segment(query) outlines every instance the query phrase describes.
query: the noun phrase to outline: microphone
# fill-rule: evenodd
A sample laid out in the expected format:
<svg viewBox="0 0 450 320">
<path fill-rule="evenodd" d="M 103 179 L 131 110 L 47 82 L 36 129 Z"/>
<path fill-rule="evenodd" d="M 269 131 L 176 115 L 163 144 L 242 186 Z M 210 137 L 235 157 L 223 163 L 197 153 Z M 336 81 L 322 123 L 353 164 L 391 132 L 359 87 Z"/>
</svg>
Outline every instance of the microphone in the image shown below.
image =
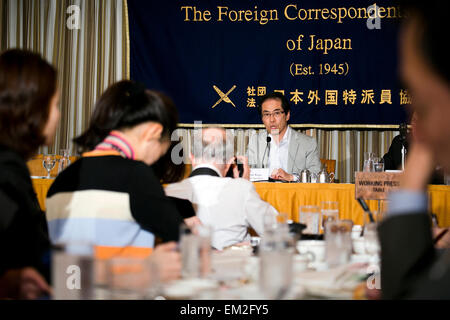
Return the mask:
<svg viewBox="0 0 450 320">
<path fill-rule="evenodd" d="M 363 199 L 359 198 L 357 199 L 356 199 L 363 209 L 368 215 L 370 222 L 375 222 L 372 212 L 371 212 L 366 203 Z"/>
<path fill-rule="evenodd" d="M 265 156 L 268 149 L 269 149 L 269 153 L 270 151 L 270 147 L 271 137 L 269 136 L 267 136 L 266 140 L 267 142 L 265 150 L 263 155 L 262 162 L 262 167 L 265 168 L 264 161 Z"/>
</svg>

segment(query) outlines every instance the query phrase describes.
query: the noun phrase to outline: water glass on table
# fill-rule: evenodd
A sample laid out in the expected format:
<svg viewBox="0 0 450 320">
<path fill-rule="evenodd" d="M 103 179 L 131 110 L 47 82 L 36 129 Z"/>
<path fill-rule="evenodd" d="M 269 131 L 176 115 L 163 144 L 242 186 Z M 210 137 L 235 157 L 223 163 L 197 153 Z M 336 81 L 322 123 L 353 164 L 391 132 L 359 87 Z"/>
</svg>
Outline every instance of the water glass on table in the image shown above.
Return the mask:
<svg viewBox="0 0 450 320">
<path fill-rule="evenodd" d="M 306 225 L 308 227 L 302 232 L 305 234 L 315 234 L 315 235 L 319 234 L 321 215 L 320 208 L 317 206 L 301 206 L 299 212 L 299 222 Z"/>
<path fill-rule="evenodd" d="M 110 299 L 131 300 L 137 300 L 150 298 L 149 293 L 159 285 L 159 279 L 156 264 L 151 261 L 148 257 L 113 257 L 106 262 L 107 266 L 107 286 Z"/>
<path fill-rule="evenodd" d="M 325 224 L 329 221 L 334 221 L 339 220 L 339 203 L 335 201 L 325 201 L 321 202 L 321 209 L 322 221 L 321 230 L 325 231 Z"/>
<path fill-rule="evenodd" d="M 211 265 L 211 237 L 212 231 L 209 226 L 201 225 L 196 226 L 192 229 L 183 224 L 180 228 L 180 248 L 182 263 L 182 278 L 196 278 L 205 277 L 210 273 Z"/>
<path fill-rule="evenodd" d="M 59 160 L 58 170 L 58 174 L 60 173 L 67 168 L 70 164 L 71 163 L 70 158 L 70 154 L 69 149 L 62 149 L 61 152 L 61 157 Z"/>
<path fill-rule="evenodd" d="M 375 154 L 371 152 L 366 152 L 364 153 L 363 172 L 373 172 L 374 170 L 374 164 Z"/>
<path fill-rule="evenodd" d="M 352 252 L 352 239 L 351 234 L 353 223 L 351 220 L 339 220 L 335 221 L 327 221 L 325 228 L 326 259 L 328 267 L 331 268 L 342 265 L 347 264 L 350 260 Z"/>
<path fill-rule="evenodd" d="M 52 298 L 55 300 L 85 300 L 94 299 L 94 280 L 95 266 L 93 256 L 93 246 L 85 243 L 71 243 L 67 244 L 60 244 L 52 246 L 52 269 L 51 273 L 53 290 L 53 294 Z"/>
<path fill-rule="evenodd" d="M 370 255 L 378 255 L 380 252 L 380 246 L 377 229 L 377 223 L 370 223 L 365 225 L 364 240 L 364 244 L 366 253 Z"/>
<path fill-rule="evenodd" d="M 259 253 L 260 261 L 259 286 L 266 299 L 283 299 L 289 292 L 292 282 L 294 248 L 295 244 L 293 237 L 287 233 L 282 233 L 270 232 L 265 234 L 261 241 L 260 249 Z"/>
<path fill-rule="evenodd" d="M 373 164 L 373 168 L 374 172 L 384 172 L 384 160 L 381 158 L 375 158 Z"/>
<path fill-rule="evenodd" d="M 43 160 L 43 166 L 46 170 L 47 172 L 47 179 L 50 179 L 51 177 L 50 173 L 51 171 L 54 167 L 56 163 L 56 159 L 55 155 L 44 155 Z"/>
</svg>

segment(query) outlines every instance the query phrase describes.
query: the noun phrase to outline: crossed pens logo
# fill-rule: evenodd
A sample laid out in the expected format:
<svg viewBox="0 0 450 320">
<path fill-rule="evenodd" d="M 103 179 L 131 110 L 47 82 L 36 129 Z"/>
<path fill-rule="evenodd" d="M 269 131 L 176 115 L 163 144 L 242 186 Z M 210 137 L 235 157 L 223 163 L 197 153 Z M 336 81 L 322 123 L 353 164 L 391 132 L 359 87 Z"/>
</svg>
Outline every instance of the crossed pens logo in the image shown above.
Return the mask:
<svg viewBox="0 0 450 320">
<path fill-rule="evenodd" d="M 222 92 L 217 86 L 213 85 L 214 90 L 216 91 L 220 98 L 211 108 L 214 108 L 223 101 L 227 102 L 225 103 L 229 103 L 234 107 L 236 107 L 229 97 L 230 93 L 236 88 L 236 85 L 234 85 L 225 93 Z"/>
</svg>

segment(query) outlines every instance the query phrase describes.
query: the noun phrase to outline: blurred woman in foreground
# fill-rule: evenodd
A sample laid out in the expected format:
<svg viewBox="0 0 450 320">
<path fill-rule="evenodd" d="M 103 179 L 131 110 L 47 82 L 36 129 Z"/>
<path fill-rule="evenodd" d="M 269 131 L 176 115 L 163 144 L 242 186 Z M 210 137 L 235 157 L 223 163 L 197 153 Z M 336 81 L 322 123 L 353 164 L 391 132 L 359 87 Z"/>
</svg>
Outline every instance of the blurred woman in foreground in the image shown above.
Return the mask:
<svg viewBox="0 0 450 320">
<path fill-rule="evenodd" d="M 147 257 L 153 250 L 156 236 L 164 242 L 178 240 L 180 226 L 183 222 L 183 218 L 175 203 L 165 196 L 164 191 L 150 166 L 166 153 L 169 147 L 171 134 L 177 125 L 177 111 L 171 100 L 160 93 L 146 89 L 143 85 L 130 81 L 120 81 L 107 89 L 97 102 L 89 127 L 83 134 L 74 140 L 82 153 L 82 158 L 71 165 L 56 178 L 47 195 L 47 216 L 50 238 L 53 243 L 83 243 L 95 246 L 95 256 L 100 259 L 107 259 L 119 256 Z M 155 253 L 161 251 L 160 267 L 163 278 L 173 278 L 178 276 L 181 268 L 178 254 L 174 252 L 175 242 L 156 247 Z M 191 209 L 191 216 L 196 213 Z M 152 254 L 155 259 L 158 255 Z"/>
<path fill-rule="evenodd" d="M 0 218 L 0 298 L 36 298 L 42 295 L 47 295 L 50 291 L 48 283 L 50 277 L 48 233 L 44 215 L 40 208 L 34 192 L 26 161 L 37 152 L 39 146 L 52 144 L 60 115 L 58 107 L 59 99 L 56 70 L 37 54 L 21 50 L 9 50 L 0 55 Z"/>
</svg>

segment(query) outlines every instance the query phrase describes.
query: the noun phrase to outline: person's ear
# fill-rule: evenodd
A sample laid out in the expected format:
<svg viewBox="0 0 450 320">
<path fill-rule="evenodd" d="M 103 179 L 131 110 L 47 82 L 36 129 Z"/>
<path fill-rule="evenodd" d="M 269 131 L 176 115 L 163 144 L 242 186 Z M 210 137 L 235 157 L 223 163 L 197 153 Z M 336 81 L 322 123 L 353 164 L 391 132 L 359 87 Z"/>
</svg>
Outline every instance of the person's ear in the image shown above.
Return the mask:
<svg viewBox="0 0 450 320">
<path fill-rule="evenodd" d="M 286 121 L 289 121 L 290 117 L 290 111 L 288 111 L 286 117 Z"/>
<path fill-rule="evenodd" d="M 155 139 L 160 140 L 163 129 L 163 126 L 159 123 L 153 122 L 149 122 L 151 123 L 146 124 L 143 130 L 142 135 L 144 141 L 150 141 Z"/>
</svg>

